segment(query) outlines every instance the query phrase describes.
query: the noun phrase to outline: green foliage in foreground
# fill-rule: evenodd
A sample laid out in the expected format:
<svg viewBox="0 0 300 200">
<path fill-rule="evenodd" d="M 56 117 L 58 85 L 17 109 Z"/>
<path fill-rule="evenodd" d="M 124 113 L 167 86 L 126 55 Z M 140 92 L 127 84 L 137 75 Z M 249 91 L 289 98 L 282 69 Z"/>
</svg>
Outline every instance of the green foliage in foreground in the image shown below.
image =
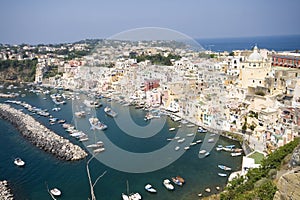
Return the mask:
<svg viewBox="0 0 300 200">
<path fill-rule="evenodd" d="M 278 170 L 279 169 L 284 158 L 288 155 L 292 153 L 295 148 L 299 145 L 300 138 L 296 138 L 295 140 L 279 148 L 262 161 L 262 164 L 260 168 L 250 169 L 245 177 L 239 177 L 232 180 L 226 188 L 225 191 L 220 194 L 220 200 L 250 200 L 254 199 L 261 200 L 272 200 L 277 189 L 275 184 L 273 183 L 272 179 L 274 176 L 272 175 L 274 170 Z"/>
</svg>

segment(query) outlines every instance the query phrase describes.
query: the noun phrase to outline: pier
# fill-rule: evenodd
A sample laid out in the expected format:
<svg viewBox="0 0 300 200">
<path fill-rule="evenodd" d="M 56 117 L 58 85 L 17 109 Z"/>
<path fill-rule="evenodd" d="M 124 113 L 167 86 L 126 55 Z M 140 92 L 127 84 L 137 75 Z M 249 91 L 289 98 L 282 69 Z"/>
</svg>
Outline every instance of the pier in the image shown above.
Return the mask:
<svg viewBox="0 0 300 200">
<path fill-rule="evenodd" d="M 12 200 L 14 199 L 8 186 L 8 183 L 5 179 L 4 181 L 0 181 L 0 199 L 3 200 Z"/>
<path fill-rule="evenodd" d="M 72 144 L 69 140 L 62 137 L 53 132 L 37 121 L 33 117 L 22 112 L 6 104 L 0 104 L 0 118 L 4 119 L 8 121 L 19 130 L 20 133 L 33 144 L 39 148 L 54 155 L 58 158 L 63 160 L 72 161 L 79 160 L 84 158 L 88 155 L 82 148 L 77 145 Z"/>
</svg>

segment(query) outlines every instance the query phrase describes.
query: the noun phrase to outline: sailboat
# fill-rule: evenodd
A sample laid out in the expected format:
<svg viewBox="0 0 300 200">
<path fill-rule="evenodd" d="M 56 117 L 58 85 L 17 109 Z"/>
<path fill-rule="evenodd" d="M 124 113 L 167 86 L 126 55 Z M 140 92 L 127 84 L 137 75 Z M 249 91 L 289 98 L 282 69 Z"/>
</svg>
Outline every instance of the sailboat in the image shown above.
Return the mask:
<svg viewBox="0 0 300 200">
<path fill-rule="evenodd" d="M 129 185 L 127 180 L 126 184 L 127 182 L 127 194 L 122 193 L 122 195 L 121 195 L 123 200 L 141 200 L 142 198 L 142 196 L 138 193 L 133 193 L 129 194 Z"/>
</svg>

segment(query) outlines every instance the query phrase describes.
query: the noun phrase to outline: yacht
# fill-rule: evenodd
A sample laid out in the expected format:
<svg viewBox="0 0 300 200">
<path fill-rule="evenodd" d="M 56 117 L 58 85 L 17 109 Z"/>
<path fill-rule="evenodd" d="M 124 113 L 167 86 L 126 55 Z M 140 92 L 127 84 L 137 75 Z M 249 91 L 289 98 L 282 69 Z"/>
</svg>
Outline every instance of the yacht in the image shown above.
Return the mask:
<svg viewBox="0 0 300 200">
<path fill-rule="evenodd" d="M 21 158 L 17 158 L 14 160 L 14 164 L 20 167 L 24 166 L 25 164 L 25 163 Z"/>
<path fill-rule="evenodd" d="M 103 124 L 105 123 L 100 122 L 98 118 L 92 117 L 90 119 L 89 117 L 90 126 L 91 124 L 91 129 L 103 130 L 107 129 L 107 125 Z"/>
</svg>

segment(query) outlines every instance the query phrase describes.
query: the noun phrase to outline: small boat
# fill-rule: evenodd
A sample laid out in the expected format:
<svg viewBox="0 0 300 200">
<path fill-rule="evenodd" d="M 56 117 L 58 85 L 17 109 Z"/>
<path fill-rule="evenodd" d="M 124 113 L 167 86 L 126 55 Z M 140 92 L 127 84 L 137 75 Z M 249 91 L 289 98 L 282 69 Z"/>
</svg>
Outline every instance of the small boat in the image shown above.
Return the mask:
<svg viewBox="0 0 300 200">
<path fill-rule="evenodd" d="M 172 179 L 173 183 L 179 186 L 182 186 L 182 183 L 176 178 L 172 177 Z"/>
<path fill-rule="evenodd" d="M 206 152 L 206 150 L 201 150 L 200 149 L 199 154 L 205 154 Z"/>
<path fill-rule="evenodd" d="M 211 192 L 211 189 L 210 188 L 206 188 L 205 191 L 209 193 Z"/>
<path fill-rule="evenodd" d="M 187 124 L 186 126 L 190 128 L 196 126 L 193 124 Z"/>
<path fill-rule="evenodd" d="M 202 142 L 202 140 L 197 140 L 196 143 L 198 144 Z"/>
<path fill-rule="evenodd" d="M 186 135 L 189 137 L 191 137 L 195 135 L 194 133 L 191 133 Z"/>
<path fill-rule="evenodd" d="M 165 179 L 163 182 L 163 184 L 166 188 L 166 189 L 170 190 L 174 190 L 174 186 L 172 185 L 170 180 L 169 179 Z"/>
<path fill-rule="evenodd" d="M 122 194 L 122 199 L 125 200 L 129 200 L 129 199 L 128 195 L 127 195 L 123 193 Z"/>
<path fill-rule="evenodd" d="M 57 123 L 62 124 L 66 122 L 67 121 L 63 119 L 57 121 L 59 122 Z"/>
<path fill-rule="evenodd" d="M 181 177 L 180 176 L 176 176 L 176 179 L 180 181 L 181 183 L 185 183 L 185 180 Z"/>
<path fill-rule="evenodd" d="M 197 131 L 200 133 L 206 133 L 207 131 L 207 130 L 200 126 L 199 126 Z"/>
<path fill-rule="evenodd" d="M 174 126 L 173 128 L 169 128 L 169 131 L 174 131 L 175 130 Z"/>
<path fill-rule="evenodd" d="M 105 148 L 103 147 L 99 148 L 98 148 L 93 151 L 95 153 L 99 153 L 105 151 Z"/>
<path fill-rule="evenodd" d="M 108 116 L 115 117 L 117 116 L 117 113 L 110 108 L 111 107 L 106 106 L 104 109 L 104 111 Z"/>
<path fill-rule="evenodd" d="M 197 144 L 196 142 L 189 143 L 191 144 L 189 145 L 193 146 Z"/>
<path fill-rule="evenodd" d="M 213 143 L 214 142 L 214 138 L 210 138 L 209 140 L 208 138 L 208 143 Z"/>
<path fill-rule="evenodd" d="M 87 145 L 87 148 L 98 148 L 103 146 L 103 144 L 101 144 L 95 143 L 97 144 L 93 144 Z"/>
<path fill-rule="evenodd" d="M 176 146 L 175 149 L 177 151 L 181 148 L 178 146 Z"/>
<path fill-rule="evenodd" d="M 173 138 L 176 140 L 181 139 L 179 138 L 181 137 L 177 136 Z"/>
<path fill-rule="evenodd" d="M 216 148 L 217 151 L 219 151 L 223 150 L 223 146 L 222 145 L 218 145 Z"/>
<path fill-rule="evenodd" d="M 156 193 L 157 192 L 156 189 L 153 188 L 151 184 L 147 184 L 145 187 L 145 190 L 151 193 Z"/>
<path fill-rule="evenodd" d="M 218 165 L 219 168 L 226 171 L 231 171 L 232 169 L 231 168 L 224 165 Z"/>
<path fill-rule="evenodd" d="M 189 150 L 191 148 L 188 146 L 183 148 L 185 149 L 183 150 Z"/>
<path fill-rule="evenodd" d="M 75 112 L 75 116 L 79 118 L 82 118 L 86 116 L 86 115 L 85 111 L 77 111 L 79 112 Z"/>
<path fill-rule="evenodd" d="M 183 143 L 185 140 L 185 138 L 181 138 L 183 139 L 178 140 L 178 143 Z"/>
<path fill-rule="evenodd" d="M 55 188 L 54 188 L 50 190 L 50 193 L 54 196 L 60 196 L 61 195 L 61 191 L 59 189 Z"/>
<path fill-rule="evenodd" d="M 172 141 L 174 139 L 172 138 L 167 138 L 167 141 Z"/>
<path fill-rule="evenodd" d="M 14 160 L 14 164 L 20 167 L 24 166 L 25 164 L 25 163 L 21 158 L 17 158 Z"/>
<path fill-rule="evenodd" d="M 234 157 L 241 156 L 243 154 L 239 152 L 237 153 L 231 153 L 231 156 Z"/>
<path fill-rule="evenodd" d="M 204 156 L 206 157 L 210 155 L 210 152 L 206 152 Z"/>
<path fill-rule="evenodd" d="M 91 124 L 91 129 L 94 129 L 103 130 L 107 129 L 107 125 L 103 124 L 105 123 L 100 122 L 98 118 L 92 117 L 93 118 L 89 118 L 90 126 Z"/>
<path fill-rule="evenodd" d="M 228 148 L 232 149 L 235 148 L 235 145 L 228 145 L 224 147 Z"/>
<path fill-rule="evenodd" d="M 218 175 L 222 177 L 226 177 L 228 175 L 224 173 L 218 173 Z"/>
</svg>

